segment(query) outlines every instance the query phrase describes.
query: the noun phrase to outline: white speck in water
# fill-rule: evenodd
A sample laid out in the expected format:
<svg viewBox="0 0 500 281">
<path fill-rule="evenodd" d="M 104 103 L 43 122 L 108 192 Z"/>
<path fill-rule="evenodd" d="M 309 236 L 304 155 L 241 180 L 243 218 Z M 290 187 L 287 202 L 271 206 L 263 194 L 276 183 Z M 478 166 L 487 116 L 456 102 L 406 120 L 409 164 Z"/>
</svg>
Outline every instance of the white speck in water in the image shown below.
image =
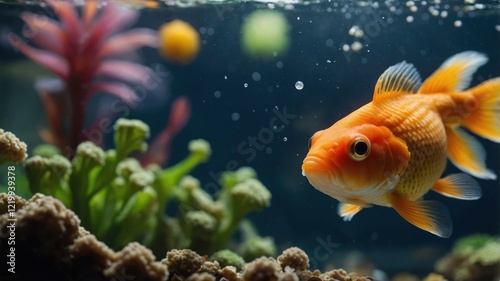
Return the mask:
<svg viewBox="0 0 500 281">
<path fill-rule="evenodd" d="M 283 137 L 283 141 L 286 142 L 287 141 L 287 137 Z"/>
<path fill-rule="evenodd" d="M 356 38 L 362 38 L 364 34 L 363 30 L 359 29 L 357 30 L 356 31 L 354 35 Z"/>
<path fill-rule="evenodd" d="M 232 113 L 231 118 L 233 121 L 238 121 L 240 117 L 240 114 L 236 112 L 234 113 Z"/>
<path fill-rule="evenodd" d="M 413 16 L 408 16 L 407 15 L 406 20 L 408 23 L 412 23 L 414 20 Z"/>
<path fill-rule="evenodd" d="M 227 78 L 227 74 L 226 76 L 225 74 L 224 79 L 227 80 L 228 76 Z"/>
<path fill-rule="evenodd" d="M 246 89 L 248 87 L 248 83 L 244 83 L 243 87 L 244 86 Z"/>
<path fill-rule="evenodd" d="M 349 52 L 350 50 L 350 46 L 347 44 L 345 44 L 342 46 L 342 50 L 345 52 Z"/>
<path fill-rule="evenodd" d="M 454 26 L 457 27 L 457 28 L 462 26 L 462 21 L 458 20 L 457 19 L 454 23 Z"/>
<path fill-rule="evenodd" d="M 327 60 L 326 62 L 329 63 L 331 63 L 331 60 Z"/>
<path fill-rule="evenodd" d="M 442 18 L 446 18 L 448 16 L 448 12 L 446 11 L 441 11 L 440 15 Z"/>
<path fill-rule="evenodd" d="M 304 87 L 304 85 L 302 81 L 297 81 L 295 84 L 295 88 L 298 90 L 302 90 Z"/>
<path fill-rule="evenodd" d="M 261 77 L 260 73 L 256 72 L 255 71 L 252 75 L 252 79 L 257 82 L 258 81 L 262 78 Z"/>
<path fill-rule="evenodd" d="M 297 20 L 300 20 L 300 17 L 297 17 Z"/>
<path fill-rule="evenodd" d="M 357 41 L 353 42 L 351 45 L 351 49 L 356 52 L 359 52 L 362 48 L 363 47 L 361 43 Z"/>
<path fill-rule="evenodd" d="M 277 68 L 281 69 L 282 67 L 283 69 L 283 62 L 279 61 L 276 63 Z"/>
<path fill-rule="evenodd" d="M 410 6 L 410 11 L 413 12 L 417 12 L 418 10 L 417 6 L 412 6 L 411 8 Z"/>
<path fill-rule="evenodd" d="M 500 32 L 500 25 L 496 25 L 495 28 L 496 31 Z"/>
<path fill-rule="evenodd" d="M 214 94 L 215 99 L 216 98 L 220 98 L 221 96 L 221 92 L 219 91 L 215 91 Z"/>
<path fill-rule="evenodd" d="M 351 27 L 348 32 L 349 35 L 354 36 L 357 29 L 358 31 L 359 27 L 356 25 L 355 25 Z"/>
</svg>

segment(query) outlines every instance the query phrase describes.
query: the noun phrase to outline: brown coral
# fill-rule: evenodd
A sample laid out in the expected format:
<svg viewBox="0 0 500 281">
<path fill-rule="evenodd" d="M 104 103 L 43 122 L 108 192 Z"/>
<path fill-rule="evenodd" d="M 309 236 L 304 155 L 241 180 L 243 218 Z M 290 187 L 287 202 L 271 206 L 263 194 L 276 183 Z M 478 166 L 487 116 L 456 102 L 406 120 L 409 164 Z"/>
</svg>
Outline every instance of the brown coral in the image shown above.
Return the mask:
<svg viewBox="0 0 500 281">
<path fill-rule="evenodd" d="M 307 254 L 302 250 L 296 247 L 292 247 L 287 249 L 277 258 L 279 264 L 282 268 L 286 268 L 287 266 L 295 270 L 300 271 L 307 270 L 309 267 L 309 260 Z"/>
<path fill-rule="evenodd" d="M 236 267 L 232 266 L 226 266 L 219 271 L 219 275 L 221 279 L 224 278 L 228 281 L 238 281 L 242 279 L 238 276 L 238 275 Z"/>
<path fill-rule="evenodd" d="M 23 208 L 17 210 L 15 217 L 17 219 L 16 226 L 16 240 L 20 241 L 19 244 L 31 246 L 43 251 L 48 249 L 52 254 L 62 250 L 73 242 L 75 238 L 79 235 L 79 219 L 72 211 L 68 209 L 58 200 L 52 197 L 36 194 L 31 199 Z M 2 226 L 2 230 L 6 229 Z"/>
<path fill-rule="evenodd" d="M 177 250 L 175 249 L 168 252 L 166 258 L 161 261 L 163 264 L 167 265 L 167 268 L 170 274 L 173 274 L 184 277 L 187 277 L 196 272 L 201 268 L 205 261 L 204 259 L 195 252 L 189 249 Z"/>
<path fill-rule="evenodd" d="M 16 201 L 15 224 L 15 233 L 16 279 L 21 280 L 39 280 L 41 275 L 46 280 L 131 280 L 126 278 L 133 276 L 135 280 L 167 280 L 168 274 L 166 266 L 156 261 L 150 250 L 137 243 L 131 243 L 121 251 L 116 253 L 85 230 L 79 226 L 79 218 L 70 210 L 65 208 L 63 204 L 53 197 L 36 194 L 31 200 L 27 201 L 19 197 L 15 197 Z M 7 248 L 8 228 L 5 226 L 13 221 L 7 221 L 9 215 L 6 208 L 2 206 L 0 224 L 0 252 L 7 252 Z M 8 201 L 8 195 L 0 193 L 0 203 Z M 1 271 L 0 280 L 3 280 L 7 271 Z"/>
<path fill-rule="evenodd" d="M 103 271 L 110 266 L 113 258 L 114 252 L 103 243 L 97 240 L 95 236 L 90 234 L 82 228 L 80 227 L 79 236 L 69 248 L 69 253 L 73 262 L 75 270 L 75 275 L 81 276 L 82 278 L 90 280 L 103 276 Z"/>
<path fill-rule="evenodd" d="M 281 270 L 277 262 L 274 258 L 261 257 L 246 265 L 245 266 L 242 275 L 242 281 L 277 281 L 280 274 Z"/>
<path fill-rule="evenodd" d="M 103 271 L 106 277 L 113 277 L 117 278 L 125 274 L 129 276 L 141 276 L 141 280 L 162 281 L 167 280 L 168 276 L 165 265 L 159 262 L 155 262 L 155 257 L 151 251 L 143 246 L 136 242 L 132 242 L 125 247 L 119 252 L 116 253 L 113 257 L 113 262 L 110 267 Z"/>
<path fill-rule="evenodd" d="M 187 281 L 214 281 L 216 280 L 215 276 L 212 275 L 208 273 L 204 272 L 205 273 L 195 273 L 190 276 L 185 280 Z"/>
<path fill-rule="evenodd" d="M 373 279 L 338 269 L 322 274 L 317 270 L 312 272 L 308 269 L 308 256 L 299 248 L 288 248 L 277 258 L 261 257 L 247 264 L 241 273 L 233 266 L 220 267 L 219 261 L 208 261 L 190 249 L 168 251 L 166 258 L 158 263 L 150 250 L 137 243 L 131 243 L 116 253 L 79 225 L 79 218 L 70 210 L 66 209 L 61 202 L 51 197 L 37 194 L 28 202 L 19 197 L 0 194 L 0 252 L 11 250 L 6 246 L 9 235 L 7 226 L 10 211 L 16 219 L 16 276 L 20 280 L 38 280 L 41 275 L 46 280 L 116 280 L 203 281 L 225 280 L 230 281 L 365 281 Z M 15 213 L 5 207 L 10 201 L 15 203 L 16 208 Z M 6 271 L 1 271 L 0 280 L 4 279 Z"/>
<path fill-rule="evenodd" d="M 320 276 L 321 280 L 326 281 L 373 281 L 373 279 L 369 277 L 361 276 L 360 276 L 355 273 L 347 273 L 345 270 L 341 269 L 335 269 L 325 273 Z"/>
<path fill-rule="evenodd" d="M 22 162 L 26 159 L 27 155 L 27 145 L 16 137 L 12 132 L 6 132 L 2 129 L 0 129 L 0 164 L 6 161 L 17 162 Z"/>
<path fill-rule="evenodd" d="M 201 267 L 199 271 L 200 273 L 202 272 L 206 272 L 215 276 L 216 275 L 217 275 L 220 269 L 221 269 L 219 263 L 216 261 L 212 262 L 208 261 L 205 261 L 203 265 Z"/>
<path fill-rule="evenodd" d="M 24 207 L 26 205 L 26 201 L 22 198 L 16 195 L 9 195 L 6 193 L 0 193 L 0 215 L 2 215 L 6 214 L 11 211 L 15 211 L 20 209 Z M 13 210 L 9 210 L 9 208 L 13 208 L 12 207 L 16 208 Z"/>
</svg>

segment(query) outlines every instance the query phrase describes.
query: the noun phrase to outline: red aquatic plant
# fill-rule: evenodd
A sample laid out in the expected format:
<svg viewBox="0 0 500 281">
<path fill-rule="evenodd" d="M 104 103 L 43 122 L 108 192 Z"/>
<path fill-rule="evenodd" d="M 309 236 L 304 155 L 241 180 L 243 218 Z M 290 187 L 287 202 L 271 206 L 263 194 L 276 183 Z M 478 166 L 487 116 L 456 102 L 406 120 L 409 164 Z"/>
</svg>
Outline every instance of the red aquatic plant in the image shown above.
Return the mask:
<svg viewBox="0 0 500 281">
<path fill-rule="evenodd" d="M 191 114 L 190 104 L 187 98 L 183 96 L 179 97 L 172 103 L 168 122 L 166 126 L 156 137 L 149 146 L 148 151 L 140 159 L 141 164 L 145 167 L 150 164 L 157 164 L 164 167 L 167 163 L 169 158 L 169 150 L 172 138 L 183 128 L 189 119 Z"/>
<path fill-rule="evenodd" d="M 144 66 L 117 58 L 117 57 L 134 51 L 143 46 L 157 47 L 158 39 L 155 31 L 145 28 L 138 28 L 122 31 L 135 22 L 138 16 L 138 11 L 108 4 L 99 9 L 100 1 L 87 1 L 83 7 L 81 15 L 70 1 L 46 1 L 48 5 L 60 21 L 45 16 L 24 11 L 21 16 L 27 27 L 22 34 L 38 49 L 29 45 L 17 35 L 9 34 L 9 40 L 15 48 L 34 61 L 46 67 L 61 79 L 64 85 L 57 94 L 53 89 L 41 88 L 39 92 L 49 121 L 50 131 L 42 132 L 42 137 L 48 142 L 57 146 L 68 155 L 86 138 L 82 132 L 85 120 L 85 109 L 88 102 L 96 93 L 106 93 L 111 94 L 130 104 L 136 102 L 137 97 L 130 85 L 139 84 L 151 74 L 152 70 Z"/>
</svg>

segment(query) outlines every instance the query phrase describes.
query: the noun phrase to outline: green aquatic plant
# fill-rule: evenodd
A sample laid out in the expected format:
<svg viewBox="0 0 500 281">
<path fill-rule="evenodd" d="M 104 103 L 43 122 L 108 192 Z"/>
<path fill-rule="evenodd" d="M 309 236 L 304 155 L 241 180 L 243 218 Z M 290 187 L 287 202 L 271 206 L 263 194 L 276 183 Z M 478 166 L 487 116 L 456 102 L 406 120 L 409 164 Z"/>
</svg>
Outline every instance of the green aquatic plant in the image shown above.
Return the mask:
<svg viewBox="0 0 500 281">
<path fill-rule="evenodd" d="M 185 159 L 174 165 L 164 169 L 154 163 L 145 167 L 135 158 L 130 157 L 133 153 L 145 152 L 148 147 L 146 141 L 149 136 L 149 127 L 140 120 L 119 119 L 114 126 L 114 139 L 115 149 L 105 150 L 91 142 L 83 142 L 77 147 L 75 156 L 71 161 L 58 154 L 56 150 L 46 148 L 39 150 L 39 154 L 27 159 L 24 165 L 31 192 L 54 196 L 77 214 L 81 221 L 81 225 L 112 248 L 119 249 L 133 241 L 137 241 L 151 248 L 160 255 L 173 248 L 188 248 L 207 254 L 223 248 L 249 212 L 262 209 L 270 205 L 271 194 L 257 178 L 254 169 L 243 167 L 236 171 L 229 171 L 221 174 L 221 190 L 215 199 L 200 187 L 200 182 L 195 178 L 188 175 L 195 167 L 208 160 L 211 154 L 210 144 L 203 140 L 193 140 L 188 144 L 189 154 Z M 165 211 L 175 209 L 168 206 L 177 206 L 177 212 Z"/>
<path fill-rule="evenodd" d="M 451 253 L 439 260 L 436 266 L 437 271 L 443 274 L 450 279 L 459 281 L 470 280 L 497 280 L 500 276 L 500 237 L 484 234 L 474 234 L 469 236 L 459 239 L 455 244 Z"/>
</svg>

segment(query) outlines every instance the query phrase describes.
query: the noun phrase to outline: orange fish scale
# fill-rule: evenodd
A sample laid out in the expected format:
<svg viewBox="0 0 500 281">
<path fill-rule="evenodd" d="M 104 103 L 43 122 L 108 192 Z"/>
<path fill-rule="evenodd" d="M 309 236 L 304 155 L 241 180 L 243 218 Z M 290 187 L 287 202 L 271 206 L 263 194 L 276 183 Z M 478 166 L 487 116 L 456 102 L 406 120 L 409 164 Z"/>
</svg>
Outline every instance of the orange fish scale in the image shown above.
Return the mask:
<svg viewBox="0 0 500 281">
<path fill-rule="evenodd" d="M 381 124 L 386 126 L 392 131 L 394 135 L 405 141 L 411 154 L 410 160 L 405 171 L 401 176 L 400 181 L 396 187 L 397 192 L 402 196 L 411 200 L 417 200 L 430 190 L 435 182 L 439 179 L 445 167 L 447 158 L 446 143 L 446 135 L 444 126 L 439 114 L 436 110 L 436 103 L 446 103 L 437 107 L 453 106 L 450 98 L 445 98 L 441 95 L 425 95 L 417 94 L 415 95 L 404 95 L 381 105 L 382 111 L 378 107 L 379 112 L 378 116 Z"/>
</svg>

